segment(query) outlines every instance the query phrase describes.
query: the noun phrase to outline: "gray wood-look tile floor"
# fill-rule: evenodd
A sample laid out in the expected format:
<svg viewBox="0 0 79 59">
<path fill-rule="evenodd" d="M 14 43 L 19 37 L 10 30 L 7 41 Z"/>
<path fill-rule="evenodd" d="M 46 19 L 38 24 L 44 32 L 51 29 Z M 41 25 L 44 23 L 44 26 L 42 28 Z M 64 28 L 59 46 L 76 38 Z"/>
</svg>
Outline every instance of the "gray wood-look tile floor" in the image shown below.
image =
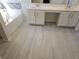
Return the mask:
<svg viewBox="0 0 79 59">
<path fill-rule="evenodd" d="M 40 26 L 32 26 L 28 25 L 25 23 L 20 27 L 18 29 L 14 34 L 12 34 L 10 39 L 12 39 L 8 42 L 6 42 L 0 45 L 0 54 L 3 58 L 4 59 L 79 59 L 79 41 L 74 34 L 74 30 L 73 29 L 63 28 L 57 27 L 52 25 Z"/>
</svg>

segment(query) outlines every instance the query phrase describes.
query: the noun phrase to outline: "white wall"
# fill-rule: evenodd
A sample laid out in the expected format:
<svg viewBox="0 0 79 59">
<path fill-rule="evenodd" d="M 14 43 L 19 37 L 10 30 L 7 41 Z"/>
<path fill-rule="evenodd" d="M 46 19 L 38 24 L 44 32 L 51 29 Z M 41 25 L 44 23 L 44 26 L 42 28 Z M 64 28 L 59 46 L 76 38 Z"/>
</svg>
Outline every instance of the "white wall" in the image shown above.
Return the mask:
<svg viewBox="0 0 79 59">
<path fill-rule="evenodd" d="M 75 30 L 79 31 L 79 21 L 75 28 Z"/>
<path fill-rule="evenodd" d="M 24 14 L 24 20 L 27 21 L 27 20 L 28 16 L 27 18 L 28 14 L 27 7 L 28 7 L 30 3 L 31 5 L 31 0 L 20 0 L 22 6 L 22 10 Z"/>
<path fill-rule="evenodd" d="M 73 5 L 77 5 L 79 2 L 79 0 L 71 0 L 72 7 Z"/>
<path fill-rule="evenodd" d="M 53 4 L 64 4 L 65 0 L 50 0 L 50 3 Z"/>
<path fill-rule="evenodd" d="M 53 4 L 64 4 L 68 3 L 69 0 L 50 0 L 50 3 Z M 73 6 L 77 5 L 79 1 L 79 0 L 70 0 L 70 5 Z"/>
<path fill-rule="evenodd" d="M 22 7 L 24 14 L 27 14 L 27 8 L 31 2 L 31 0 L 20 0 L 20 1 L 22 5 Z"/>
</svg>

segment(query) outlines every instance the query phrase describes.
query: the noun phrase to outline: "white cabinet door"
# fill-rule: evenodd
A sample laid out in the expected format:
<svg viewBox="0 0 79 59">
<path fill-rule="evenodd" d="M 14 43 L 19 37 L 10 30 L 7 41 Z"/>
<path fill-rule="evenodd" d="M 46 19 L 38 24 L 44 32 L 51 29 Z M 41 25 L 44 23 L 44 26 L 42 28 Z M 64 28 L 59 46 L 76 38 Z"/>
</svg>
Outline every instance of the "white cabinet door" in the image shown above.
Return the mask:
<svg viewBox="0 0 79 59">
<path fill-rule="evenodd" d="M 30 24 L 37 24 L 44 25 L 45 20 L 44 22 L 45 18 L 44 20 L 45 15 L 44 11 L 41 11 L 32 10 L 28 11 L 29 13 L 28 19 L 29 17 L 28 22 Z"/>
<path fill-rule="evenodd" d="M 36 11 L 36 24 L 44 25 L 45 21 L 45 15 L 44 11 Z"/>
<path fill-rule="evenodd" d="M 62 12 L 59 17 L 58 24 L 56 25 L 61 26 L 67 26 L 68 19 L 69 15 L 70 14 L 66 12 Z"/>
<path fill-rule="evenodd" d="M 34 18 L 36 18 L 35 13 L 35 11 L 33 10 L 29 10 L 28 13 L 28 23 L 31 24 L 35 24 L 36 19 Z"/>
<path fill-rule="evenodd" d="M 63 12 L 62 14 L 61 12 L 58 22 L 58 26 L 66 26 L 71 27 L 75 27 L 78 21 L 78 13 L 76 12 Z"/>
<path fill-rule="evenodd" d="M 2 36 L 3 40 L 7 41 L 9 36 L 7 28 L 4 22 L 1 14 L 0 15 L 0 36 Z"/>
<path fill-rule="evenodd" d="M 75 28 L 76 31 L 79 31 L 79 20 Z"/>
<path fill-rule="evenodd" d="M 69 18 L 68 19 L 68 23 L 67 21 L 68 26 L 75 27 L 78 22 L 79 16 L 78 18 L 79 14 L 78 12 L 71 12 Z"/>
</svg>

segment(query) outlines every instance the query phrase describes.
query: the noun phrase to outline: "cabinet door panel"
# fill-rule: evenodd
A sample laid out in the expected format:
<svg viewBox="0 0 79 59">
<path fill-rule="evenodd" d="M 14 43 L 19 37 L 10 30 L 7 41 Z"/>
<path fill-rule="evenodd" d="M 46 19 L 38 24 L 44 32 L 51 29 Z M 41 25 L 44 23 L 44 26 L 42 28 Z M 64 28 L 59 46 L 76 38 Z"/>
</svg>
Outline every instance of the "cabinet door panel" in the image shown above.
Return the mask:
<svg viewBox="0 0 79 59">
<path fill-rule="evenodd" d="M 59 18 L 58 25 L 59 26 L 66 26 L 71 27 L 75 27 L 78 21 L 79 16 L 78 18 L 79 13 L 73 12 L 65 12 L 61 13 L 61 14 Z"/>
<path fill-rule="evenodd" d="M 69 14 L 71 14 L 71 15 L 68 21 L 68 26 L 72 26 L 72 27 L 76 26 L 76 25 L 78 21 L 79 16 L 78 18 L 78 16 L 79 14 L 75 12 L 73 12 Z"/>
<path fill-rule="evenodd" d="M 75 28 L 75 30 L 79 31 L 79 22 L 78 22 Z"/>
<path fill-rule="evenodd" d="M 39 24 L 44 25 L 45 19 L 44 20 L 45 15 L 44 11 L 36 11 L 36 24 Z"/>
<path fill-rule="evenodd" d="M 79 12 L 75 13 L 73 18 L 74 20 L 74 25 L 76 26 L 79 20 L 79 13 L 77 13 Z"/>
<path fill-rule="evenodd" d="M 28 23 L 31 24 L 35 24 L 35 11 L 29 10 L 31 11 L 27 11 L 29 12 L 28 15 L 29 13 L 28 19 Z"/>
<path fill-rule="evenodd" d="M 69 15 L 70 14 L 66 12 L 62 12 L 59 17 L 58 24 L 58 26 L 67 26 L 68 19 Z"/>
</svg>

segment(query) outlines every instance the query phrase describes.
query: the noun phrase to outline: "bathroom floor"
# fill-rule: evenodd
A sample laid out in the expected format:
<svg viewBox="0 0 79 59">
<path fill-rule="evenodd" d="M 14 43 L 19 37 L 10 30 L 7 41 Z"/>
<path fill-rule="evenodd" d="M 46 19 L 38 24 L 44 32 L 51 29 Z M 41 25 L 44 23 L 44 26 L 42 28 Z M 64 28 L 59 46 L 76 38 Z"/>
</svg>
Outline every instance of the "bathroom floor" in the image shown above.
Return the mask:
<svg viewBox="0 0 79 59">
<path fill-rule="evenodd" d="M 3 58 L 4 59 L 79 59 L 79 41 L 74 34 L 75 31 L 71 28 L 70 29 L 66 28 L 61 28 L 54 25 L 38 26 L 32 26 L 25 24 L 27 23 L 22 23 L 24 24 L 17 29 L 19 30 L 15 30 L 17 31 L 13 34 L 12 35 L 9 42 L 3 43 L 5 44 L 0 45 L 0 54 Z"/>
</svg>

